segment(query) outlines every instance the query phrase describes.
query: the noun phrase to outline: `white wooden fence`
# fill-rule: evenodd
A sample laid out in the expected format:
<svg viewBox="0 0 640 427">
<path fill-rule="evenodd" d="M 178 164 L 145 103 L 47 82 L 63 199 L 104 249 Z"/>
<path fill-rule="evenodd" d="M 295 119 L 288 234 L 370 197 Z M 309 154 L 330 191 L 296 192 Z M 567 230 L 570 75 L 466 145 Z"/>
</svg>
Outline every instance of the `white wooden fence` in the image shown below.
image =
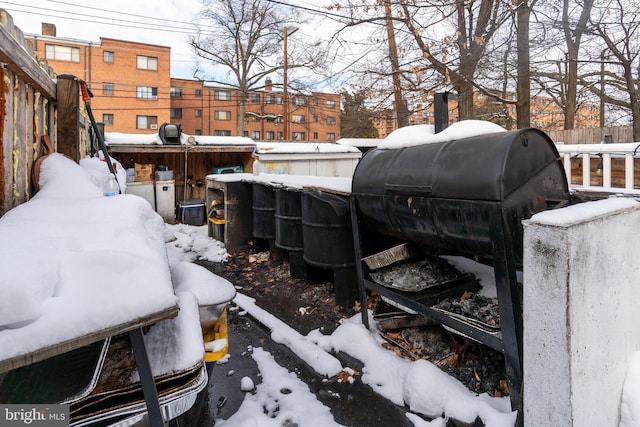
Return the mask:
<svg viewBox="0 0 640 427">
<path fill-rule="evenodd" d="M 597 181 L 601 183 L 601 188 L 606 189 L 615 188 L 617 192 L 619 189 L 632 190 L 639 187 L 634 185 L 636 170 L 634 163 L 636 159 L 640 159 L 640 142 L 632 143 L 590 144 L 555 144 L 563 160 L 568 182 L 575 185 L 576 177 L 572 175 L 572 169 L 576 170 L 575 159 L 580 159 L 580 166 L 582 178 L 581 183 L 576 186 L 586 189 L 593 187 L 594 169 L 599 176 Z M 623 173 L 624 180 L 613 180 L 613 172 Z M 616 168 L 612 167 L 612 162 L 617 162 Z"/>
</svg>

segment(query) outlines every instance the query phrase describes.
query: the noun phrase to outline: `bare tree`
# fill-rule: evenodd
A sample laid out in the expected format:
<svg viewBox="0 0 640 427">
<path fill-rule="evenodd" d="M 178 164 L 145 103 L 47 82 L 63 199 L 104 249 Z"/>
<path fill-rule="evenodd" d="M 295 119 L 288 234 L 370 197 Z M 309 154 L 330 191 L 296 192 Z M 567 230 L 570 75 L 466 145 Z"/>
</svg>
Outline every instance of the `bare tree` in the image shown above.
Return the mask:
<svg viewBox="0 0 640 427">
<path fill-rule="evenodd" d="M 594 0 L 582 0 L 582 9 L 577 20 L 573 24 L 571 17 L 577 13 L 574 9 L 580 7 L 575 3 L 569 1 L 571 0 L 563 0 L 562 21 L 562 27 L 565 37 L 565 41 L 567 48 L 567 67 L 566 86 L 565 129 L 573 129 L 575 125 L 575 117 L 577 109 L 578 57 L 582 38 L 587 26 L 593 5 Z"/>
<path fill-rule="evenodd" d="M 636 3 L 619 0 L 612 0 L 594 7 L 595 12 L 591 18 L 591 23 L 594 33 L 603 41 L 612 60 L 604 62 L 605 50 L 601 52 L 601 57 L 607 68 L 600 78 L 608 77 L 608 87 L 606 91 L 599 89 L 597 84 L 588 85 L 592 91 L 602 97 L 607 103 L 627 108 L 631 111 L 633 134 L 634 141 L 640 141 L 640 51 L 637 41 L 640 36 L 640 7 Z M 586 77 L 584 83 L 588 84 Z"/>
<path fill-rule="evenodd" d="M 284 68 L 283 53 L 284 28 L 302 22 L 295 14 L 287 14 L 273 3 L 263 0 L 202 0 L 202 9 L 198 17 L 206 23 L 197 35 L 190 38 L 190 43 L 198 56 L 214 64 L 227 68 L 229 73 L 234 78 L 239 94 L 237 114 L 237 135 L 242 135 L 245 112 L 245 104 L 249 91 L 261 88 L 266 77 Z M 317 62 L 318 56 L 311 48 L 296 52 L 290 51 L 290 60 L 286 62 L 289 69 L 309 66 Z M 217 83 L 228 84 L 229 82 L 210 80 Z"/>
</svg>

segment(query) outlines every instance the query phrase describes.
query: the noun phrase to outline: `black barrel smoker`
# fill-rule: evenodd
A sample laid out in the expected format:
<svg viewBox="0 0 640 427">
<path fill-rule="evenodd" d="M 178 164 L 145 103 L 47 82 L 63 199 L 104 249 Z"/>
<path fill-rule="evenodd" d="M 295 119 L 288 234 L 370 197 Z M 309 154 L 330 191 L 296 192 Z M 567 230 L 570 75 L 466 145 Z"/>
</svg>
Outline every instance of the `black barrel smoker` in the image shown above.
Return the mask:
<svg viewBox="0 0 640 427">
<path fill-rule="evenodd" d="M 514 131 L 501 132 L 456 140 L 395 149 L 374 149 L 365 154 L 355 170 L 352 183 L 351 210 L 356 257 L 359 261 L 372 251 L 362 245 L 364 234 L 376 233 L 414 244 L 430 253 L 468 256 L 484 260 L 494 268 L 500 316 L 500 332 L 492 333 L 413 299 L 402 293 L 368 279 L 366 267 L 361 261 L 356 263 L 361 306 L 366 307 L 366 291 L 371 290 L 383 296 L 503 353 L 513 409 L 521 409 L 522 361 L 522 324 L 521 285 L 517 280 L 517 270 L 523 263 L 523 228 L 521 222 L 538 212 L 562 206 L 570 202 L 566 176 L 555 145 L 544 132 L 530 128 Z M 363 309 L 363 324 L 368 325 L 367 315 Z"/>
</svg>

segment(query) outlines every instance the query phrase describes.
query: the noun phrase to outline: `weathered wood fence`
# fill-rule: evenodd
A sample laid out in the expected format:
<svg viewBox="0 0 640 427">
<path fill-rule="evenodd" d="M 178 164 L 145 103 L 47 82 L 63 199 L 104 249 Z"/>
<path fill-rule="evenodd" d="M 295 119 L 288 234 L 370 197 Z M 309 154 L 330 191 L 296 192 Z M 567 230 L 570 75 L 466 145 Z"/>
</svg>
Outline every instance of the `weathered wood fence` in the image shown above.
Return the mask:
<svg viewBox="0 0 640 427">
<path fill-rule="evenodd" d="M 39 156 L 44 154 L 44 148 L 41 143 L 41 136 L 48 135 L 57 151 L 63 153 L 77 161 L 87 152 L 86 142 L 87 124 L 80 113 L 80 101 L 78 84 L 74 77 L 56 79 L 52 69 L 43 61 L 38 60 L 30 42 L 25 39 L 21 30 L 13 24 L 11 16 L 4 10 L 0 8 L 0 210 L 0 216 L 16 206 L 28 200 L 33 193 L 30 176 L 33 163 Z"/>
<path fill-rule="evenodd" d="M 633 140 L 632 126 L 620 126 L 618 127 L 590 128 L 582 129 L 576 129 L 557 131 L 547 131 L 547 133 L 554 142 L 568 144 L 598 144 L 610 138 L 608 142 L 615 143 L 626 143 L 637 142 Z M 604 137 L 609 134 L 611 137 Z"/>
</svg>

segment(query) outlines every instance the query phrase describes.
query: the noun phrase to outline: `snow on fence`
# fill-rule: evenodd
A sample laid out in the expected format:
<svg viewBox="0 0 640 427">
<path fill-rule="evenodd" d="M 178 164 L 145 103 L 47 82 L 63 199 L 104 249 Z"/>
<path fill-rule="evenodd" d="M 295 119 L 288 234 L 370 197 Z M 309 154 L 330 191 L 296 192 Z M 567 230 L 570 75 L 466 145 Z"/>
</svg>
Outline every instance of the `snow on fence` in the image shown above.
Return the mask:
<svg viewBox="0 0 640 427">
<path fill-rule="evenodd" d="M 587 189 L 592 187 L 596 182 L 596 187 L 632 190 L 639 187 L 635 183 L 636 168 L 634 163 L 636 159 L 640 159 L 640 143 L 584 144 L 555 144 L 563 160 L 568 183 L 576 185 L 576 181 L 580 182 L 577 186 Z M 575 159 L 580 159 L 578 173 L 581 168 L 581 180 L 572 173 L 576 170 Z M 620 175 L 620 179 L 616 179 L 616 175 Z"/>
</svg>

